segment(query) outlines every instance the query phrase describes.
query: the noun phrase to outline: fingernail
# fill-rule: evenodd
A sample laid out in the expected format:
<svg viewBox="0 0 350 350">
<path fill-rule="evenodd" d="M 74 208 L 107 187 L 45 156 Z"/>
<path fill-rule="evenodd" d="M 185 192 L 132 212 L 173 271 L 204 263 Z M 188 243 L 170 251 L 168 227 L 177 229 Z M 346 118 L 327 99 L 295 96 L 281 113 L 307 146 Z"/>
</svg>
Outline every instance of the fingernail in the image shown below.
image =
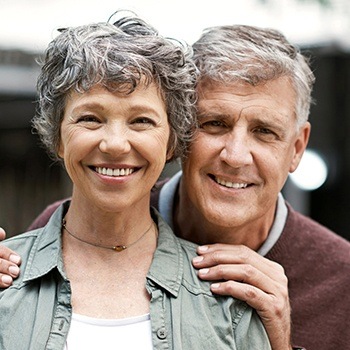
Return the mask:
<svg viewBox="0 0 350 350">
<path fill-rule="evenodd" d="M 207 251 L 209 248 L 208 246 L 199 246 L 198 249 L 198 251 L 203 252 Z"/>
<path fill-rule="evenodd" d="M 20 257 L 18 255 L 12 254 L 9 256 L 9 260 L 14 263 L 17 264 L 21 263 L 20 262 Z"/>
<path fill-rule="evenodd" d="M 207 268 L 203 269 L 200 269 L 199 272 L 201 275 L 207 274 L 209 271 L 209 269 Z"/>
<path fill-rule="evenodd" d="M 203 261 L 204 258 L 201 256 L 198 256 L 194 257 L 192 261 L 194 262 L 192 263 L 198 263 L 202 261 Z"/>
<path fill-rule="evenodd" d="M 220 283 L 215 283 L 211 285 L 211 288 L 214 289 L 218 289 L 220 287 Z"/>
<path fill-rule="evenodd" d="M 7 285 L 10 285 L 12 282 L 13 281 L 11 277 L 6 275 L 5 275 L 1 277 L 2 282 Z"/>
<path fill-rule="evenodd" d="M 10 271 L 11 275 L 17 276 L 19 273 L 19 267 L 17 266 L 10 266 L 9 269 L 9 273 Z"/>
</svg>

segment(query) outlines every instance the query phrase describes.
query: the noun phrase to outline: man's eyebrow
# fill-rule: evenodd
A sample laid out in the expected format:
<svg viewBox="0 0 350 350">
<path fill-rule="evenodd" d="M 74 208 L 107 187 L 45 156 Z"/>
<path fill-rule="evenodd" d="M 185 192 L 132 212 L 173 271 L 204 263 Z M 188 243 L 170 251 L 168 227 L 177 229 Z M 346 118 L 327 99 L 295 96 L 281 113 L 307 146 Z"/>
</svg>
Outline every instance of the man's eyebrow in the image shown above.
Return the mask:
<svg viewBox="0 0 350 350">
<path fill-rule="evenodd" d="M 251 119 L 251 123 L 254 125 L 258 126 L 259 128 L 263 128 L 270 129 L 273 131 L 277 132 L 282 138 L 285 136 L 287 131 L 285 126 L 284 125 L 280 123 L 278 119 L 268 120 L 267 120 L 264 118 L 263 118 L 256 117 Z"/>
</svg>

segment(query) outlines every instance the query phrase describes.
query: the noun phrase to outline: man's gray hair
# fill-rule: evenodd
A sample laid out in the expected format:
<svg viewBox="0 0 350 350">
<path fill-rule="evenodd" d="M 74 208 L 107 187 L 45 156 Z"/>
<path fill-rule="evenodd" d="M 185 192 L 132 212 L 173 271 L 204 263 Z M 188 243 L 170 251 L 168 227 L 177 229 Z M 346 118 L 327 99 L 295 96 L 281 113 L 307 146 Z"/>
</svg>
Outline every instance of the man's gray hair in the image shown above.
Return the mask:
<svg viewBox="0 0 350 350">
<path fill-rule="evenodd" d="M 174 150 L 174 157 L 181 156 L 186 149 L 191 136 L 190 132 L 195 126 L 194 110 L 195 96 L 196 68 L 191 59 L 192 49 L 183 43 L 160 36 L 154 28 L 135 16 L 121 18 L 113 24 L 101 23 L 86 25 L 73 28 L 62 29 L 60 34 L 49 44 L 42 61 L 42 66 L 37 85 L 39 96 L 39 101 L 37 114 L 33 121 L 33 125 L 50 154 L 55 159 L 59 158 L 57 152 L 60 141 L 60 127 L 63 117 L 67 97 L 71 91 L 84 92 L 98 84 L 112 91 L 117 91 L 127 94 L 132 93 L 140 83 L 150 84 L 155 82 L 165 103 L 171 132 L 168 149 Z"/>
<path fill-rule="evenodd" d="M 194 60 L 199 70 L 200 80 L 208 79 L 223 83 L 242 81 L 255 85 L 283 76 L 289 77 L 294 87 L 296 95 L 296 102 L 295 111 L 298 126 L 303 125 L 308 119 L 312 100 L 311 93 L 315 78 L 306 58 L 300 52 L 297 47 L 293 45 L 277 30 L 261 28 L 244 25 L 235 25 L 231 26 L 219 26 L 206 29 L 198 41 L 193 45 L 194 53 Z"/>
</svg>

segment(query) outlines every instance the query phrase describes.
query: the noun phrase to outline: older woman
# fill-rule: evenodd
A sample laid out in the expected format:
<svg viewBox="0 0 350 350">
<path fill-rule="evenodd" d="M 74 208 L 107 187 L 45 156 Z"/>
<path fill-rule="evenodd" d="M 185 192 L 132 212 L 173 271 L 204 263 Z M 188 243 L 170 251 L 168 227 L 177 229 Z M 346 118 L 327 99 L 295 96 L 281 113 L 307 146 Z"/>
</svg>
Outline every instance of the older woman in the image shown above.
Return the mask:
<svg viewBox="0 0 350 350">
<path fill-rule="evenodd" d="M 193 124 L 192 111 L 194 93 L 195 69 L 183 47 L 158 35 L 154 30 L 138 18 L 122 18 L 114 24 L 93 24 L 64 30 L 48 47 L 38 82 L 39 98 L 39 110 L 33 124 L 52 157 L 62 160 L 73 183 L 72 199 L 59 207 L 46 227 L 8 240 L 5 244 L 18 252 L 23 259 L 21 275 L 9 289 L 0 292 L 0 348 L 9 350 L 48 349 L 153 349 L 270 349 L 268 338 L 259 318 L 247 304 L 231 298 L 213 296 L 210 290 L 210 283 L 199 281 L 190 261 L 196 254 L 194 244 L 177 239 L 155 210 L 149 210 L 150 190 L 158 178 L 166 161 L 184 152 Z"/>
</svg>

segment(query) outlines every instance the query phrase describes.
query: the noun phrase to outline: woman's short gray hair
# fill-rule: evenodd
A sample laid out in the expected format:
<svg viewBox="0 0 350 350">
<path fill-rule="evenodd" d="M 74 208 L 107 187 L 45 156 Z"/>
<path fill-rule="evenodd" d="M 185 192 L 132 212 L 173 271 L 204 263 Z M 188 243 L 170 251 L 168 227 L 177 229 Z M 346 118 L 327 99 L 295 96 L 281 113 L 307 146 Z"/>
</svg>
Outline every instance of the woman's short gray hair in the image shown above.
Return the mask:
<svg viewBox="0 0 350 350">
<path fill-rule="evenodd" d="M 59 159 L 57 152 L 60 141 L 60 127 L 64 112 L 67 97 L 71 91 L 85 92 L 95 85 L 99 84 L 110 90 L 131 93 L 141 82 L 152 83 L 156 84 L 165 103 L 171 132 L 168 148 L 174 152 L 173 158 L 181 156 L 186 149 L 195 125 L 195 120 L 193 111 L 195 100 L 195 86 L 197 70 L 191 59 L 192 49 L 183 43 L 160 36 L 154 28 L 135 16 L 119 18 L 114 24 L 106 23 L 99 23 L 64 29 L 49 45 L 42 60 L 42 66 L 37 85 L 39 97 L 37 114 L 33 120 L 33 125 L 50 154 L 55 159 Z"/>
<path fill-rule="evenodd" d="M 221 26 L 209 28 L 204 31 L 200 39 L 193 45 L 194 55 L 194 60 L 199 70 L 200 79 L 207 78 L 216 81 L 226 83 L 238 81 L 245 81 L 252 85 L 256 85 L 285 75 L 290 78 L 294 87 L 296 95 L 296 102 L 295 111 L 298 126 L 303 125 L 308 119 L 312 99 L 311 94 L 315 78 L 306 59 L 295 46 L 290 43 L 278 30 L 267 29 L 244 25 L 234 25 L 232 26 Z"/>
</svg>

